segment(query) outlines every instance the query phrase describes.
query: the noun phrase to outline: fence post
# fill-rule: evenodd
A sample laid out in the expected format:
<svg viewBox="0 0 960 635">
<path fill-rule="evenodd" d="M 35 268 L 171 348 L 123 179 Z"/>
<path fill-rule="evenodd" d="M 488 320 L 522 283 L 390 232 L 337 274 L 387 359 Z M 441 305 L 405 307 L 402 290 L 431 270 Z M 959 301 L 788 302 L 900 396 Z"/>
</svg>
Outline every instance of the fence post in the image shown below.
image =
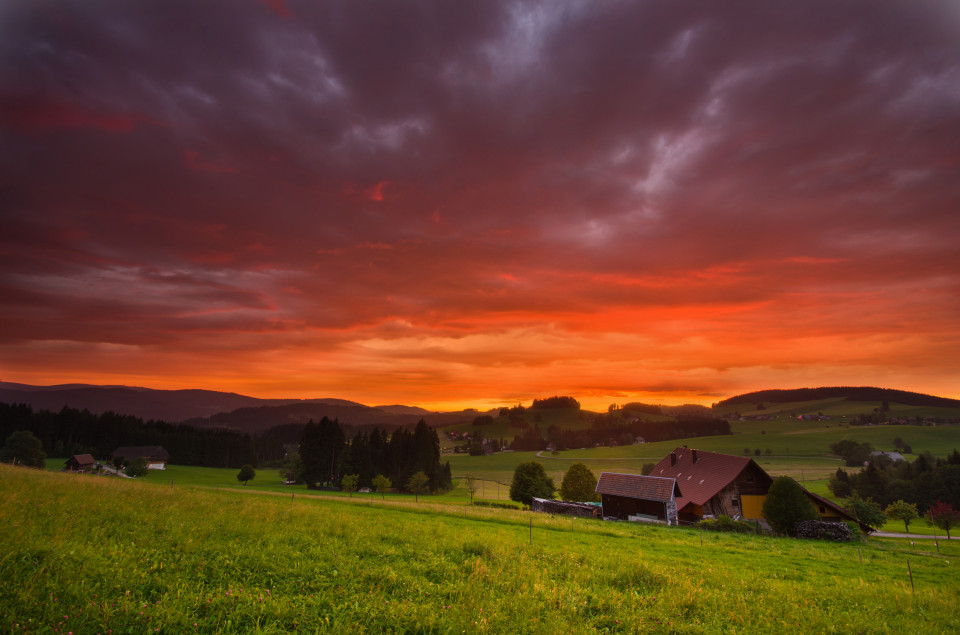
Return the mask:
<svg viewBox="0 0 960 635">
<path fill-rule="evenodd" d="M 907 561 L 908 573 L 910 578 L 912 595 L 915 595 L 915 591 L 914 582 L 912 576 L 912 571 L 910 567 L 909 557 L 908 559 L 907 557 Z"/>
<path fill-rule="evenodd" d="M 532 514 L 529 520 L 529 536 L 530 544 L 532 547 Z"/>
</svg>

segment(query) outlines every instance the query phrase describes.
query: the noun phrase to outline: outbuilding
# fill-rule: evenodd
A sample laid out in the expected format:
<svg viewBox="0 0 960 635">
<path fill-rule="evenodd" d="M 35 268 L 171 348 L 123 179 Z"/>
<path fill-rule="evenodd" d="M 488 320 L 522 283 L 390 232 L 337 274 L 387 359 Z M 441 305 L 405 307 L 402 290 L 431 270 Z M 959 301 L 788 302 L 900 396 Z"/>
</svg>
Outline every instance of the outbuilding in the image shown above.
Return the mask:
<svg viewBox="0 0 960 635">
<path fill-rule="evenodd" d="M 682 495 L 676 479 L 641 475 L 604 472 L 599 477 L 596 492 L 600 494 L 603 517 L 643 522 L 657 522 L 675 526 L 678 522 L 677 499 Z"/>
<path fill-rule="evenodd" d="M 77 455 L 73 455 L 66 460 L 64 469 L 68 471 L 77 472 L 92 472 L 96 464 L 94 457 L 90 454 L 79 454 Z"/>
<path fill-rule="evenodd" d="M 111 455 L 111 461 L 119 457 L 128 462 L 142 457 L 146 459 L 148 468 L 156 470 L 164 470 L 169 460 L 169 453 L 161 446 L 127 446 L 117 448 Z"/>
</svg>

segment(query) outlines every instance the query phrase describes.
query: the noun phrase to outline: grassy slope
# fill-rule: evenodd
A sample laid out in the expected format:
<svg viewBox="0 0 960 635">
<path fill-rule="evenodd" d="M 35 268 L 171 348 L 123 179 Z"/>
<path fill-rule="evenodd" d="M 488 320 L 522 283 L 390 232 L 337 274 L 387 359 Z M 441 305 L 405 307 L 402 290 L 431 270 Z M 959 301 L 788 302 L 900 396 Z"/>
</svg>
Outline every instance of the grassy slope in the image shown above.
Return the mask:
<svg viewBox="0 0 960 635">
<path fill-rule="evenodd" d="M 0 505 L 6 521 L 0 525 L 0 624 L 13 632 L 241 632 L 638 632 L 776 632 L 785 631 L 958 632 L 960 579 L 955 573 L 960 544 L 944 545 L 940 556 L 926 544 L 912 551 L 907 541 L 872 541 L 864 547 L 861 565 L 856 546 L 744 536 L 707 535 L 701 544 L 696 531 L 536 516 L 521 512 L 299 498 L 218 492 L 112 479 L 46 473 L 0 466 Z M 905 566 L 909 556 L 916 589 L 912 596 Z"/>
</svg>

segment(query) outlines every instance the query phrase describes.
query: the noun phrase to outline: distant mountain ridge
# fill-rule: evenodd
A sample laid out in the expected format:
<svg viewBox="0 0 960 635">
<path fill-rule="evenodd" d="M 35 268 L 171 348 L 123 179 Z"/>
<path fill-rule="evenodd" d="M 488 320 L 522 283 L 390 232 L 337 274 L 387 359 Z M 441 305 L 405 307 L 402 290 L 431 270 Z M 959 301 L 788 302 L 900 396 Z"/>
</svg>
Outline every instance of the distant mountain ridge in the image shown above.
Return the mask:
<svg viewBox="0 0 960 635">
<path fill-rule="evenodd" d="M 758 391 L 736 396 L 720 401 L 716 406 L 740 404 L 753 404 L 762 402 L 781 403 L 811 401 L 825 399 L 844 399 L 849 401 L 880 402 L 885 401 L 907 405 L 925 407 L 937 407 L 960 408 L 960 400 L 934 396 L 913 392 L 873 387 L 818 387 L 820 388 L 777 389 Z"/>
<path fill-rule="evenodd" d="M 0 381 L 0 403 L 26 403 L 36 410 L 60 411 L 65 406 L 78 409 L 85 409 L 95 414 L 111 411 L 142 418 L 176 423 L 186 420 L 206 417 L 247 407 L 276 406 L 305 403 L 326 404 L 341 406 L 362 406 L 357 403 L 339 399 L 261 399 L 233 393 L 195 389 L 173 390 L 160 390 L 136 387 L 71 384 L 52 386 L 34 386 Z"/>
<path fill-rule="evenodd" d="M 29 404 L 34 410 L 48 410 L 57 412 L 66 407 L 89 411 L 97 415 L 109 411 L 144 419 L 186 424 L 198 427 L 220 427 L 256 434 L 276 425 L 318 420 L 325 416 L 352 426 L 380 426 L 384 428 L 413 425 L 422 418 L 434 427 L 470 421 L 477 413 L 472 411 L 439 413 L 412 406 L 396 405 L 372 407 L 348 400 L 332 398 L 310 399 L 261 399 L 238 394 L 197 389 L 175 390 L 160 390 L 136 387 L 69 384 L 50 386 L 34 386 L 0 381 L 0 402 Z"/>
</svg>

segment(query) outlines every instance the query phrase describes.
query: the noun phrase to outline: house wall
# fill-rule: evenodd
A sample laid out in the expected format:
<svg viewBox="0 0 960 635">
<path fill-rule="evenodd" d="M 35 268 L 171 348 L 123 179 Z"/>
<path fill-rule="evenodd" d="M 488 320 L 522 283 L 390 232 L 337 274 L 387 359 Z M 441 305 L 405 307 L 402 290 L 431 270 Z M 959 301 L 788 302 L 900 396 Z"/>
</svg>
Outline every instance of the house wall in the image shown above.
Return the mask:
<svg viewBox="0 0 960 635">
<path fill-rule="evenodd" d="M 661 520 L 666 520 L 665 514 L 664 503 L 659 501 L 652 501 L 628 498 L 602 494 L 601 499 L 603 515 L 616 517 L 622 520 L 626 520 L 631 515 L 641 514 L 654 516 Z"/>
<path fill-rule="evenodd" d="M 750 519 L 762 519 L 762 507 L 766 497 L 765 495 L 753 495 L 741 494 L 741 505 L 743 518 Z"/>
</svg>

